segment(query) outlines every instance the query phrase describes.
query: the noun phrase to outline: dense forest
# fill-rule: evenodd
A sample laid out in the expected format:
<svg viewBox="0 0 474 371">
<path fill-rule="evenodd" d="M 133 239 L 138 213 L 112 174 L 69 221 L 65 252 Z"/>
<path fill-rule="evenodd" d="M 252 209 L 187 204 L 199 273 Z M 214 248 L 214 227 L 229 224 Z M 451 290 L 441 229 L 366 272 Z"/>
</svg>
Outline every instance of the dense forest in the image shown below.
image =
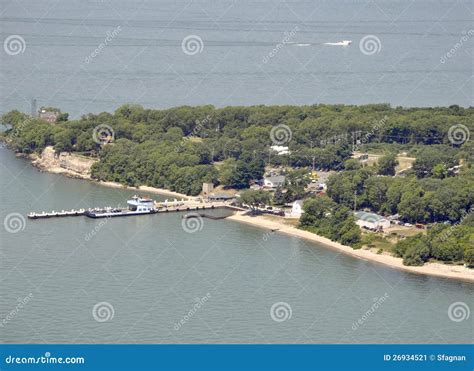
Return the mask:
<svg viewBox="0 0 474 371">
<path fill-rule="evenodd" d="M 402 257 L 405 265 L 423 265 L 427 260 L 434 259 L 445 262 L 458 263 L 463 262 L 470 267 L 474 267 L 474 215 L 470 213 L 464 216 L 462 220 L 458 224 L 451 226 L 443 224 L 437 224 L 430 228 L 426 235 L 420 234 L 403 240 L 397 243 L 394 250 L 396 256 Z"/>
<path fill-rule="evenodd" d="M 452 254 L 438 253 L 437 228 L 418 240 L 409 238 L 397 247 L 397 255 L 404 257 L 407 264 L 417 264 L 430 258 L 455 261 L 473 253 L 467 247 L 472 246 L 473 226 L 467 222 L 457 227 L 473 207 L 474 196 L 474 146 L 468 135 L 474 132 L 474 109 L 456 106 L 429 108 L 393 108 L 385 104 L 358 106 L 320 104 L 310 106 L 192 107 L 186 106 L 162 110 L 148 109 L 135 105 L 123 105 L 113 113 L 87 114 L 76 120 L 69 120 L 67 114 L 60 114 L 58 123 L 52 124 L 13 110 L 3 115 L 1 120 L 7 129 L 2 135 L 14 150 L 24 153 L 40 152 L 47 146 L 54 146 L 56 152 L 75 152 L 100 159 L 92 168 L 92 178 L 130 185 L 149 185 L 192 195 L 199 195 L 203 181 L 236 189 L 247 189 L 253 180 L 261 179 L 267 167 L 279 168 L 287 175 L 284 194 L 280 188 L 274 194 L 273 203 L 282 204 L 307 195 L 304 189 L 309 179 L 303 179 L 312 166 L 320 170 L 336 170 L 328 182 L 327 196 L 322 200 L 312 200 L 304 206 L 309 211 L 301 221 L 302 227 L 352 245 L 360 242 L 360 233 L 355 229 L 351 209 L 366 208 L 382 214 L 399 214 L 402 221 L 413 223 L 443 223 L 456 225 L 449 238 L 456 241 L 457 250 Z M 383 155 L 376 166 L 366 166 L 350 156 L 355 151 L 369 150 Z M 396 154 L 401 152 L 416 159 L 412 167 L 401 176 L 395 176 Z M 273 145 L 288 146 L 290 151 L 282 155 L 271 149 Z"/>
<path fill-rule="evenodd" d="M 451 107 L 447 108 L 393 108 L 384 104 L 360 106 L 331 105 L 226 107 L 218 109 L 212 106 L 191 107 L 187 106 L 163 110 L 146 109 L 135 105 L 124 105 L 112 113 L 88 114 L 77 120 L 67 121 L 67 115 L 62 114 L 58 123 L 50 124 L 15 111 L 3 115 L 3 123 L 8 126 L 7 136 L 15 150 L 26 153 L 41 151 L 46 145 L 53 145 L 57 152 L 71 151 L 98 156 L 101 160 L 93 170 L 93 176 L 98 179 L 116 181 L 130 185 L 145 184 L 197 195 L 204 180 L 236 188 L 246 188 L 251 179 L 261 176 L 265 164 L 305 167 L 314 164 L 319 169 L 340 169 L 342 164 L 351 154 L 353 149 L 370 144 L 398 145 L 413 151 L 426 145 L 443 145 L 432 152 L 445 153 L 445 148 L 452 147 L 450 163 L 456 163 L 460 157 L 472 158 L 474 151 L 473 142 L 466 141 L 464 145 L 453 145 L 448 138 L 449 127 L 463 125 L 470 130 L 474 130 L 474 108 Z M 111 132 L 114 145 L 103 145 L 94 131 L 98 129 Z M 281 157 L 269 150 L 272 144 L 281 144 L 290 147 L 291 153 Z M 274 128 L 281 129 L 272 137 Z M 426 167 L 431 169 L 435 166 L 427 163 Z"/>
<path fill-rule="evenodd" d="M 339 172 L 330 177 L 328 183 L 328 195 L 335 201 L 350 208 L 354 208 L 354 202 L 357 209 L 366 208 L 378 213 L 389 215 L 399 214 L 403 221 L 413 223 L 424 223 L 443 222 L 456 223 L 468 212 L 474 204 L 474 169 L 466 166 L 455 176 L 447 176 L 439 177 L 433 176 L 420 178 L 415 175 L 402 177 L 379 176 L 373 167 L 367 167 L 354 170 L 348 170 Z M 418 160 L 412 165 L 415 169 Z"/>
</svg>

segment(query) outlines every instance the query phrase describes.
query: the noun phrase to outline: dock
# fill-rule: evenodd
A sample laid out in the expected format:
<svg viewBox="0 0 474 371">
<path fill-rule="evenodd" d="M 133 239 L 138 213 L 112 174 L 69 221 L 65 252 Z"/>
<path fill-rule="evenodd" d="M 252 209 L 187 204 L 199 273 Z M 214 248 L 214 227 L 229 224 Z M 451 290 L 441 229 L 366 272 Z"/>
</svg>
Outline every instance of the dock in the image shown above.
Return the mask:
<svg viewBox="0 0 474 371">
<path fill-rule="evenodd" d="M 202 213 L 192 213 L 190 214 L 186 214 L 182 216 L 183 219 L 200 218 L 207 218 L 215 220 L 218 220 L 227 218 L 229 216 L 216 216 L 208 214 Z"/>
<path fill-rule="evenodd" d="M 26 216 L 31 219 L 38 219 L 56 217 L 61 217 L 80 216 L 85 215 L 86 209 L 80 209 L 76 210 L 72 209 L 68 211 L 64 210 L 60 211 L 42 212 L 41 213 L 31 212 Z"/>
<path fill-rule="evenodd" d="M 245 210 L 241 208 L 224 202 L 202 203 L 190 201 L 185 201 L 174 205 L 166 204 L 158 204 L 154 211 L 148 214 L 141 214 L 144 215 L 157 214 L 173 212 L 183 212 L 218 209 L 230 209 L 238 211 Z M 97 212 L 117 210 L 123 210 L 118 208 L 108 207 L 97 207 L 99 208 L 77 209 L 55 211 L 48 212 L 42 211 L 41 213 L 31 212 L 26 216 L 30 219 L 44 219 L 56 217 L 66 217 L 87 216 L 88 213 L 93 212 Z M 202 217 L 213 219 L 222 219 L 225 217 L 219 217 L 201 213 L 203 214 L 197 214 Z M 182 218 L 187 218 L 191 216 L 185 214 Z"/>
</svg>

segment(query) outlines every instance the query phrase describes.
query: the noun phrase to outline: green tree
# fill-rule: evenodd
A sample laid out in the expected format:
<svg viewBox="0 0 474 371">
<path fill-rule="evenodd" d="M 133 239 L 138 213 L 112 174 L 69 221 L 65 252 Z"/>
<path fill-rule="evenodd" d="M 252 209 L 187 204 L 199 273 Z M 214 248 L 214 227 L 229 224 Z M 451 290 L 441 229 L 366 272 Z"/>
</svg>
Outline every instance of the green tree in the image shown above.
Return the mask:
<svg viewBox="0 0 474 371">
<path fill-rule="evenodd" d="M 284 203 L 284 195 L 282 191 L 282 187 L 278 186 L 280 187 L 277 187 L 273 196 L 273 203 L 276 205 L 283 205 Z"/>
<path fill-rule="evenodd" d="M 423 241 L 419 241 L 407 247 L 407 250 L 403 256 L 403 264 L 410 266 L 422 266 L 428 259 L 430 255 L 430 250 L 426 243 L 421 242 Z"/>
<path fill-rule="evenodd" d="M 246 190 L 242 192 L 241 191 L 239 199 L 239 203 L 249 205 L 253 213 L 256 213 L 258 208 L 263 206 L 269 203 L 270 199 L 270 195 L 268 192 L 261 190 Z"/>
<path fill-rule="evenodd" d="M 395 153 L 389 153 L 380 158 L 379 159 L 377 165 L 377 173 L 380 175 L 392 176 L 395 175 L 395 169 L 398 164 L 398 161 Z"/>
<path fill-rule="evenodd" d="M 344 163 L 344 169 L 349 171 L 352 170 L 358 170 L 362 167 L 360 161 L 352 158 L 347 160 Z"/>
</svg>

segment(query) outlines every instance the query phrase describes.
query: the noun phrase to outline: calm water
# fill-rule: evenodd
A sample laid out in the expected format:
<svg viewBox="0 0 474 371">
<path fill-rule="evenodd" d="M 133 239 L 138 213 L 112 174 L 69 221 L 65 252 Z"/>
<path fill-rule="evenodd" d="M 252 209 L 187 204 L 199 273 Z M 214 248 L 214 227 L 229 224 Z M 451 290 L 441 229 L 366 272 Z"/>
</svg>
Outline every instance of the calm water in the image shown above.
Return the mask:
<svg viewBox="0 0 474 371">
<path fill-rule="evenodd" d="M 0 334 L 2 342 L 168 342 L 286 342 L 347 342 L 394 343 L 470 342 L 472 338 L 472 321 L 455 322 L 449 319 L 448 308 L 452 303 L 461 302 L 473 309 L 473 285 L 405 273 L 342 255 L 314 244 L 226 220 L 205 220 L 200 231 L 189 233 L 183 232 L 181 214 L 160 215 L 111 219 L 106 222 L 83 217 L 20 222 L 19 227 L 10 226 L 13 234 L 1 227 L 1 275 L 0 318 L 5 319 Z M 133 192 L 101 187 L 92 183 L 39 172 L 28 163 L 4 149 L 0 149 L 2 198 L 0 215 L 3 222 L 17 213 L 46 210 L 122 204 Z M 271 307 L 278 302 L 285 302 L 291 310 L 291 317 L 279 323 L 271 318 Z M 110 312 L 102 313 L 108 321 L 98 323 L 93 314 L 94 305 L 108 302 Z M 7 315 L 16 309 L 20 299 L 24 304 L 12 317 Z M 201 300 L 200 308 L 194 309 L 197 299 Z"/>
<path fill-rule="evenodd" d="M 425 106 L 457 104 L 467 106 L 472 104 L 472 67 L 473 45 L 472 36 L 441 64 L 441 60 L 472 27 L 472 4 L 469 0 L 423 1 L 400 0 L 374 1 L 352 0 L 324 1 L 226 1 L 62 0 L 2 0 L 0 14 L 2 43 L 9 35 L 21 35 L 27 48 L 17 56 L 1 52 L 1 89 L 0 112 L 16 108 L 30 113 L 30 99 L 37 98 L 38 105 L 57 106 L 77 117 L 88 112 L 112 111 L 125 102 L 139 103 L 147 107 L 212 104 L 217 106 L 234 105 L 339 103 L 354 104 L 382 102 L 406 106 Z M 188 35 L 198 35 L 203 43 L 202 51 L 194 55 L 185 55 L 180 44 Z M 367 35 L 375 35 L 380 41 L 377 54 L 367 55 L 360 52 L 359 43 Z M 354 42 L 349 48 L 322 44 L 346 39 Z M 110 37 L 106 47 L 93 54 L 109 33 Z M 276 46 L 284 41 L 288 43 L 282 48 Z M 277 54 L 269 57 L 275 47 Z"/>
</svg>

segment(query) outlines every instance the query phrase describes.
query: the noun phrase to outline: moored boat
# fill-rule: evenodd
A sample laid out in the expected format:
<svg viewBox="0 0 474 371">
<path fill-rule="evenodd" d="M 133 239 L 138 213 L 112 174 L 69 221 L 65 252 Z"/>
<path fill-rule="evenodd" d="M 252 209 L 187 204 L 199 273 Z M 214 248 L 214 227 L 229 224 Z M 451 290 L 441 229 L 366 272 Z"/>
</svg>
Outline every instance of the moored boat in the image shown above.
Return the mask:
<svg viewBox="0 0 474 371">
<path fill-rule="evenodd" d="M 151 198 L 135 196 L 131 198 L 133 199 L 127 201 L 128 208 L 110 208 L 89 210 L 85 212 L 85 216 L 92 218 L 103 218 L 124 216 L 145 215 L 149 214 L 153 214 L 157 212 L 154 202 Z"/>
</svg>

